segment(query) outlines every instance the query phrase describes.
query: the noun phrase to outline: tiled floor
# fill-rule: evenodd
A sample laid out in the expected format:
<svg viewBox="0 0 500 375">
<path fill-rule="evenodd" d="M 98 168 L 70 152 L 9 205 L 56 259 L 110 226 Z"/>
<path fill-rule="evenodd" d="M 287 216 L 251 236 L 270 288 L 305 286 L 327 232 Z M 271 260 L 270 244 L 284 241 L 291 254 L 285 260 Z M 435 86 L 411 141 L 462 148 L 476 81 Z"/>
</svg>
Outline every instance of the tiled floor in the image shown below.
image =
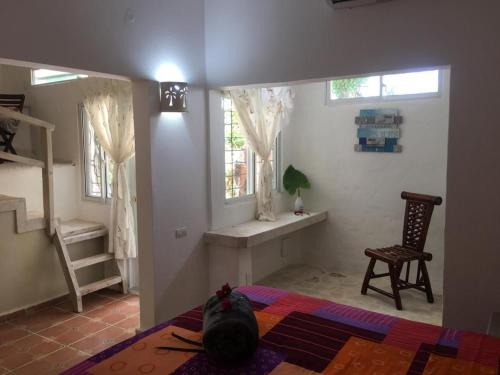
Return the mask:
<svg viewBox="0 0 500 375">
<path fill-rule="evenodd" d="M 123 295 L 110 290 L 103 290 L 84 297 L 83 303 L 84 311 L 80 314 L 73 313 L 69 301 L 62 302 L 0 323 L 0 375 L 9 374 L 35 374 L 40 375 L 57 374 L 92 355 L 134 335 L 136 330 L 139 326 L 139 297 L 134 295 Z"/>
<path fill-rule="evenodd" d="M 360 290 L 364 274 L 346 273 L 302 265 L 285 268 L 256 283 L 257 284 L 269 286 L 292 291 L 372 311 L 437 325 L 442 325 L 442 296 L 434 293 L 435 303 L 429 304 L 424 293 L 413 289 L 401 291 L 403 310 L 399 311 L 395 308 L 393 300 L 369 289 L 367 295 L 361 295 Z M 370 284 L 386 290 L 391 290 L 388 278 L 370 280 Z"/>
</svg>

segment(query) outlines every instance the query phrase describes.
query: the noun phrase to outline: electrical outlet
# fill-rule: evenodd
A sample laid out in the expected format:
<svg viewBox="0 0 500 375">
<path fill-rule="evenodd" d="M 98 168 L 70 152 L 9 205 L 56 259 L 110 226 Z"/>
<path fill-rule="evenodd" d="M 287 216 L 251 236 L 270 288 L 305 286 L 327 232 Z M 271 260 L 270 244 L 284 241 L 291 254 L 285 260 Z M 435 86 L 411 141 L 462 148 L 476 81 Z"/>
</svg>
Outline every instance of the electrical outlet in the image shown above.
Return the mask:
<svg viewBox="0 0 500 375">
<path fill-rule="evenodd" d="M 180 227 L 175 230 L 175 236 L 177 239 L 181 238 L 186 237 L 188 233 L 187 232 L 187 227 Z"/>
</svg>

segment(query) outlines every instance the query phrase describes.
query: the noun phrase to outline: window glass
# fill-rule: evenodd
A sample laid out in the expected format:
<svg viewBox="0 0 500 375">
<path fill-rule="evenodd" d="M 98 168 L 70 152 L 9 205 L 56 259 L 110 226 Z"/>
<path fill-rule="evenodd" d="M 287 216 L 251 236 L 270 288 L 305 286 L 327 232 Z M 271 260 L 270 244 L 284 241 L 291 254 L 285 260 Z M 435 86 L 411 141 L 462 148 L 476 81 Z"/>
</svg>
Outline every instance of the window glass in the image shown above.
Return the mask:
<svg viewBox="0 0 500 375">
<path fill-rule="evenodd" d="M 53 83 L 62 82 L 79 78 L 86 78 L 87 75 L 78 74 L 74 73 L 58 71 L 51 70 L 45 69 L 33 69 L 32 72 L 32 85 L 50 84 Z"/>
<path fill-rule="evenodd" d="M 224 122 L 225 148 L 225 195 L 226 199 L 240 197 L 254 193 L 253 169 L 254 165 L 254 157 L 245 137 L 239 121 L 238 115 L 230 98 L 223 98 Z"/>
<path fill-rule="evenodd" d="M 382 76 L 382 85 L 383 89 L 382 94 L 383 96 L 404 95 L 410 95 L 432 93 L 437 93 L 439 90 L 439 70 L 434 70 L 432 71 L 414 72 L 410 73 L 392 74 Z"/>
<path fill-rule="evenodd" d="M 335 80 L 331 81 L 331 93 L 330 97 L 332 100 L 374 97 L 379 96 L 380 92 L 380 76 L 372 76 L 370 77 L 361 77 Z"/>
<path fill-rule="evenodd" d="M 329 101 L 343 100 L 360 99 L 366 98 L 373 99 L 389 98 L 393 96 L 418 95 L 435 94 L 440 92 L 440 70 L 429 70 L 424 71 L 378 75 L 363 77 L 355 77 L 343 79 L 332 80 L 329 84 Z"/>
<path fill-rule="evenodd" d="M 255 155 L 247 141 L 239 120 L 237 112 L 232 101 L 229 97 L 224 97 L 222 102 L 224 117 L 224 131 L 225 143 L 224 155 L 225 161 L 225 200 L 254 194 L 256 185 L 261 167 L 262 161 Z M 273 178 L 273 189 L 277 190 L 280 183 L 280 142 L 281 135 L 278 135 L 277 139 L 273 146 L 273 151 L 270 158 L 273 168 L 274 173 Z"/>
<path fill-rule="evenodd" d="M 113 164 L 100 145 L 93 129 L 89 122 L 82 106 L 81 113 L 83 132 L 83 141 L 84 185 L 85 197 L 103 200 L 112 198 L 112 180 Z"/>
</svg>

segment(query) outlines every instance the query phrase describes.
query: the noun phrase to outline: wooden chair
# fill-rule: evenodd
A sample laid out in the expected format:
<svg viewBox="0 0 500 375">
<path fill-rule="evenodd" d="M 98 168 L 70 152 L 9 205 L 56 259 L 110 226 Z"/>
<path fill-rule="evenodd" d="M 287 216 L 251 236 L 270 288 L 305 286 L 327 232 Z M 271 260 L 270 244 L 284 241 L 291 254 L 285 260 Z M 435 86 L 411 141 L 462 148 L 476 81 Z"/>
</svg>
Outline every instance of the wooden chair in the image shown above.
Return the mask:
<svg viewBox="0 0 500 375">
<path fill-rule="evenodd" d="M 18 154 L 13 146 L 13 140 L 16 134 L 19 121 L 11 119 L 0 118 L 0 147 L 3 147 L 3 152 L 9 152 L 13 154 Z M 25 95 L 0 94 L 0 106 L 13 110 L 20 112 L 22 112 L 24 105 Z M 2 161 L 0 158 L 0 164 Z"/>
<path fill-rule="evenodd" d="M 428 273 L 425 262 L 432 260 L 432 254 L 424 252 L 424 248 L 434 206 L 442 204 L 442 198 L 433 196 L 402 192 L 401 198 L 406 200 L 406 205 L 402 245 L 376 249 L 366 249 L 364 254 L 371 258 L 362 285 L 361 294 L 366 295 L 368 288 L 394 299 L 397 310 L 403 310 L 399 291 L 412 288 L 425 292 L 429 303 L 433 303 L 434 299 Z M 373 286 L 369 285 L 370 279 L 390 276 L 392 293 L 386 291 Z M 373 270 L 377 260 L 387 263 L 389 273 L 375 274 Z M 415 283 L 409 283 L 411 261 L 417 261 L 418 265 Z M 401 272 L 405 263 L 407 263 L 405 280 L 400 279 Z"/>
</svg>

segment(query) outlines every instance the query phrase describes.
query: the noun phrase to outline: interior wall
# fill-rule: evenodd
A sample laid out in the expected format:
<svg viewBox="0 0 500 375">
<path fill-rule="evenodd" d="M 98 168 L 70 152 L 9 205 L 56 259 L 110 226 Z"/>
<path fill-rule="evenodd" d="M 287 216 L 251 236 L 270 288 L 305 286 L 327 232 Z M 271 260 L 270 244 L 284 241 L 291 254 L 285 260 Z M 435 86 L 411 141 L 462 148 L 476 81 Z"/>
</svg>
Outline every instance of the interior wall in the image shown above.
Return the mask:
<svg viewBox="0 0 500 375">
<path fill-rule="evenodd" d="M 84 185 L 82 173 L 83 164 L 82 151 L 82 139 L 79 107 L 83 101 L 83 96 L 78 81 L 68 81 L 54 84 L 31 86 L 29 94 L 32 105 L 32 116 L 54 124 L 56 127 L 53 133 L 53 152 L 55 161 L 75 164 L 76 172 L 74 176 L 75 186 L 73 193 L 73 199 L 78 206 L 78 210 L 73 218 L 103 223 L 109 228 L 110 222 L 110 204 L 84 199 Z M 55 194 L 55 202 L 60 198 Z M 41 144 L 38 140 L 37 145 Z"/>
<path fill-rule="evenodd" d="M 295 107 L 291 117 L 292 145 L 292 165 L 306 173 L 313 187 L 301 193 L 307 210 L 328 210 L 327 222 L 309 229 L 304 233 L 302 245 L 304 261 L 312 265 L 337 271 L 364 274 L 368 261 L 363 249 L 390 246 L 401 242 L 405 206 L 399 195 L 404 191 L 441 196 L 444 204 L 436 207 L 427 239 L 426 251 L 432 252 L 434 259 L 428 264 L 434 292 L 442 293 L 446 191 L 446 176 L 449 100 L 449 70 L 444 70 L 441 96 L 422 99 L 334 104 L 326 104 L 326 82 L 296 85 Z M 399 142 L 403 149 L 403 153 L 369 153 L 355 152 L 353 145 L 357 143 L 355 119 L 361 109 L 370 108 L 397 108 L 404 121 Z"/>
<path fill-rule="evenodd" d="M 15 163 L 5 163 L 0 165 L 0 194 L 15 197 L 25 198 L 27 211 L 35 213 L 39 216 L 43 216 L 43 197 L 42 174 L 41 168 L 22 165 Z M 70 164 L 54 164 L 54 197 L 55 195 L 54 208 L 55 216 L 63 220 L 69 220 L 78 217 L 79 208 L 78 201 L 75 196 L 78 189 L 77 182 L 78 180 L 76 167 Z M 0 227 L 2 234 L 4 229 Z"/>
<path fill-rule="evenodd" d="M 495 121 L 500 95 L 497 84 L 500 80 L 498 38 L 500 26 L 495 17 L 500 11 L 500 2 L 493 0 L 484 0 L 480 4 L 464 0 L 420 1 L 400 0 L 349 10 L 334 10 L 323 0 L 258 0 L 250 2 L 242 0 L 211 0 L 205 2 L 206 24 L 207 76 L 210 87 L 325 78 L 418 67 L 451 66 L 449 144 L 448 150 L 444 282 L 444 325 L 469 330 L 485 331 L 492 312 L 500 310 L 500 299 L 496 297 L 500 282 L 500 258 L 498 254 L 498 236 L 500 225 L 498 218 L 500 175 L 496 173 L 500 150 L 496 145 L 500 130 Z"/>
<path fill-rule="evenodd" d="M 0 256 L 3 260 L 0 264 L 0 283 L 2 287 L 0 302 L 0 316 L 38 305 L 64 295 L 68 294 L 68 288 L 63 275 L 56 249 L 44 230 L 33 231 L 21 234 L 16 233 L 16 222 L 14 210 L 6 212 L 0 212 L 0 227 L 2 240 L 0 244 Z M 70 255 L 74 260 L 90 256 L 103 251 L 103 239 L 95 239 L 68 246 Z M 96 265 L 77 272 L 77 277 L 82 286 L 103 278 L 103 265 Z"/>
</svg>

